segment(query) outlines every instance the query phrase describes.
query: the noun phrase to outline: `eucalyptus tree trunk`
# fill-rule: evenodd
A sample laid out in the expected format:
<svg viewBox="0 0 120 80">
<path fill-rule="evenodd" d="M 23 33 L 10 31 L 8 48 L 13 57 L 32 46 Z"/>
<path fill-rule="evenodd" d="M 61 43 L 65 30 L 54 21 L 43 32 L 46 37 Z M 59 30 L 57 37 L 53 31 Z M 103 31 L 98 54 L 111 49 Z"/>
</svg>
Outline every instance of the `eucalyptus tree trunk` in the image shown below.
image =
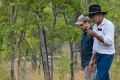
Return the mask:
<svg viewBox="0 0 120 80">
<path fill-rule="evenodd" d="M 53 58 L 54 54 L 53 56 L 54 52 L 54 48 L 55 42 L 54 44 L 55 32 L 56 20 L 56 16 L 54 8 L 53 11 L 53 15 L 54 13 L 53 20 L 53 26 L 51 34 L 51 39 L 50 44 L 51 42 L 50 48 L 51 60 L 51 80 L 53 80 L 53 70 L 54 72 L 53 68 L 54 70 L 53 65 L 54 58 L 53 60 Z"/>
<path fill-rule="evenodd" d="M 21 31 L 20 40 L 19 38 L 18 45 L 18 53 L 19 51 L 18 56 L 18 80 L 21 80 L 21 62 L 22 52 L 21 48 L 23 40 L 24 42 L 25 37 L 26 29 L 25 29 Z"/>
<path fill-rule="evenodd" d="M 73 47 L 73 43 L 70 39 L 69 41 L 70 49 L 70 58 L 71 56 L 70 61 L 71 59 L 70 67 L 71 79 L 69 80 L 74 80 L 74 56 Z M 66 24 L 67 26 L 68 24 L 67 18 L 65 13 L 63 13 L 64 20 Z"/>
<path fill-rule="evenodd" d="M 9 21 L 9 22 L 11 29 L 10 36 L 9 36 L 11 44 L 11 80 L 15 80 L 14 71 L 14 54 L 16 41 L 15 34 L 14 29 L 13 31 L 15 20 L 16 22 L 17 12 L 17 6 L 13 5 L 11 7 L 12 12 L 11 10 L 11 15 Z"/>
<path fill-rule="evenodd" d="M 73 42 L 71 41 L 69 41 L 70 48 L 71 56 L 71 62 L 70 66 L 71 74 L 71 80 L 74 80 L 74 57 L 73 46 Z"/>
<path fill-rule="evenodd" d="M 41 47 L 40 51 L 41 50 L 42 61 L 43 65 L 44 75 L 45 80 L 51 80 L 50 75 L 49 64 L 48 60 L 48 56 L 47 49 L 46 42 L 45 29 L 44 31 L 43 27 L 38 26 L 39 33 L 41 44 L 40 42 Z"/>
<path fill-rule="evenodd" d="M 21 80 L 21 49 L 19 48 L 18 61 L 18 74 L 17 72 L 18 76 L 18 80 Z"/>
<path fill-rule="evenodd" d="M 71 39 L 69 40 L 70 50 L 70 58 L 71 56 L 70 60 L 71 58 L 70 68 L 71 72 L 70 70 L 71 74 L 71 80 L 74 80 L 74 63 L 75 59 L 74 55 L 75 57 L 73 49 L 74 45 L 73 44 L 73 40 Z M 76 22 L 78 17 L 81 13 L 80 14 L 79 8 L 75 13 L 75 15 L 73 17 L 73 23 L 75 23 Z M 66 25 L 68 25 L 69 24 L 67 18 L 66 14 L 63 12 L 64 22 L 65 20 Z"/>
<path fill-rule="evenodd" d="M 14 77 L 14 47 L 12 47 L 11 50 L 11 80 L 15 80 Z"/>
<path fill-rule="evenodd" d="M 39 39 L 40 43 L 40 51 L 42 59 L 43 67 L 44 76 L 45 80 L 51 80 L 50 71 L 48 57 L 48 55 L 46 41 L 46 36 L 44 28 L 41 26 L 40 25 L 38 21 L 39 21 L 40 17 L 39 12 L 35 11 L 36 14 L 35 19 L 36 17 L 36 22 L 38 26 Z"/>
</svg>

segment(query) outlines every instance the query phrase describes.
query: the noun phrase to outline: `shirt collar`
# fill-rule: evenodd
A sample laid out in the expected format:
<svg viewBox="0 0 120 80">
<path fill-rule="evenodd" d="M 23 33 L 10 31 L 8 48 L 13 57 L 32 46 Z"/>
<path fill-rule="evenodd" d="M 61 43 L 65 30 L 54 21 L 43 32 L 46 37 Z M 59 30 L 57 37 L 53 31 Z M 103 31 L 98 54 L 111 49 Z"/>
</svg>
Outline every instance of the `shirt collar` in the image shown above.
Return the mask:
<svg viewBox="0 0 120 80">
<path fill-rule="evenodd" d="M 106 22 L 106 18 L 103 18 L 102 23 L 99 25 L 101 26 L 105 24 Z"/>
<path fill-rule="evenodd" d="M 98 26 L 97 25 L 97 24 L 94 25 L 97 27 L 100 27 L 105 24 L 107 19 L 105 18 L 104 17 L 100 25 Z"/>
</svg>

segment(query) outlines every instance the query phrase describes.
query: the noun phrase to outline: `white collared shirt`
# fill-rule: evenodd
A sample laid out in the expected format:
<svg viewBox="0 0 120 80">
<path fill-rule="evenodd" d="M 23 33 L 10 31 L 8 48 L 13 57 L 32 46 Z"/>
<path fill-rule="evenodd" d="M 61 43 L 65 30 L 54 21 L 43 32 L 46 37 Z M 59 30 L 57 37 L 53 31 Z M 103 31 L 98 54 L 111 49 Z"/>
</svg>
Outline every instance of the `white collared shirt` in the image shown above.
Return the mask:
<svg viewBox="0 0 120 80">
<path fill-rule="evenodd" d="M 114 26 L 112 22 L 104 18 L 102 22 L 98 27 L 97 24 L 94 25 L 93 30 L 94 31 L 98 34 L 103 37 L 104 41 L 104 43 L 100 42 L 97 38 L 94 37 L 93 49 L 93 53 L 108 54 L 114 54 L 115 53 L 114 38 L 114 33 L 115 31 Z"/>
</svg>

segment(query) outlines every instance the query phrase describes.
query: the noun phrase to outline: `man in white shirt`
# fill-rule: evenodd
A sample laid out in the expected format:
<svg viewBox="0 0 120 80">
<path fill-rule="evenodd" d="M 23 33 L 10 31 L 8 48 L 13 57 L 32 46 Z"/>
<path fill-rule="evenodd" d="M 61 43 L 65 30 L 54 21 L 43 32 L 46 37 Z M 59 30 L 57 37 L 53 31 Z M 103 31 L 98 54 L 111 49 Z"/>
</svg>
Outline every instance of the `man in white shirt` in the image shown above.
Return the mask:
<svg viewBox="0 0 120 80">
<path fill-rule="evenodd" d="M 96 80 L 110 80 L 109 75 L 109 70 L 112 63 L 114 54 L 115 54 L 114 39 L 114 33 L 115 31 L 113 23 L 105 18 L 104 17 L 105 14 L 107 14 L 107 12 L 103 12 L 101 11 L 101 7 L 98 5 L 91 5 L 89 8 L 89 16 L 95 23 L 94 28 L 93 26 L 93 31 L 90 30 L 86 33 L 89 33 L 87 34 L 94 37 L 93 50 L 92 54 L 93 53 L 91 60 L 89 64 L 89 69 L 91 69 L 93 64 L 95 61 L 96 58 L 97 71 L 96 76 Z"/>
</svg>

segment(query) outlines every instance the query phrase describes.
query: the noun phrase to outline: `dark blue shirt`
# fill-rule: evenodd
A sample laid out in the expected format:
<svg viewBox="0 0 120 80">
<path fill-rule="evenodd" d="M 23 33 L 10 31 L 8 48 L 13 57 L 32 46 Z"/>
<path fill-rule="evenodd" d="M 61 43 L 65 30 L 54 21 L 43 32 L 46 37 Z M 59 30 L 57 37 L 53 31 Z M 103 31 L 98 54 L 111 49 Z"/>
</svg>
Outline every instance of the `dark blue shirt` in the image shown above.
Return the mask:
<svg viewBox="0 0 120 80">
<path fill-rule="evenodd" d="M 88 66 L 90 60 L 92 55 L 93 39 L 94 38 L 89 36 L 88 37 L 87 32 L 83 32 L 81 42 L 80 52 L 81 60 L 81 66 L 83 67 Z"/>
</svg>

